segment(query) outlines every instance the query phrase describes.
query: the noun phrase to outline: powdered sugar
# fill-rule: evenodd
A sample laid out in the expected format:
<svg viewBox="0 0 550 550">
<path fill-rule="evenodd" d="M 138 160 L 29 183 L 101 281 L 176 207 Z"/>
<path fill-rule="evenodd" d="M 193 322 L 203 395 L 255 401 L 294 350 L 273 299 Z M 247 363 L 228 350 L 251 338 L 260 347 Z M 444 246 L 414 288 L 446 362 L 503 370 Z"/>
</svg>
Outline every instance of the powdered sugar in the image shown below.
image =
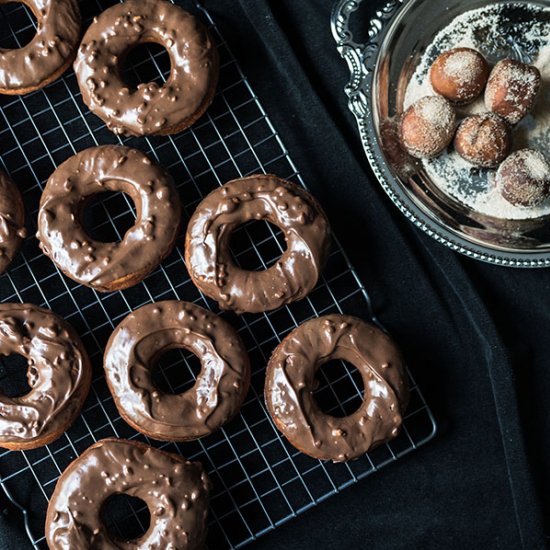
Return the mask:
<svg viewBox="0 0 550 550">
<path fill-rule="evenodd" d="M 539 152 L 531 150 L 524 150 L 516 152 L 516 160 L 520 160 L 529 178 L 540 180 L 547 180 L 550 176 L 550 167 L 545 157 Z"/>
<path fill-rule="evenodd" d="M 448 103 L 445 99 L 438 96 L 435 96 L 426 101 L 426 98 L 418 103 L 417 111 L 420 116 L 432 125 L 446 130 L 453 124 L 455 119 L 454 114 Z"/>
<path fill-rule="evenodd" d="M 479 58 L 474 52 L 467 50 L 461 50 L 452 54 L 446 59 L 444 67 L 445 73 L 450 77 L 454 79 L 459 83 L 464 85 L 470 83 L 475 79 L 479 77 L 479 73 L 483 71 L 483 65 Z"/>
<path fill-rule="evenodd" d="M 533 148 L 546 153 L 550 142 L 550 9 L 532 5 L 507 3 L 495 5 L 467 12 L 457 18 L 439 33 L 423 55 L 407 88 L 404 101 L 404 109 L 426 95 L 434 95 L 429 76 L 430 67 L 438 55 L 453 48 L 462 47 L 471 48 L 481 52 L 491 63 L 509 57 L 533 64 L 540 70 L 543 82 L 541 92 L 532 112 L 514 128 L 514 149 Z M 504 199 L 495 185 L 495 170 L 477 169 L 465 161 L 454 151 L 449 151 L 436 158 L 422 161 L 423 168 L 433 183 L 444 192 L 468 207 L 482 214 L 503 219 L 526 219 L 550 215 L 550 199 L 535 207 L 514 206 Z M 460 108 L 458 113 L 462 116 L 486 112 L 485 102 L 483 96 L 471 104 Z M 511 20 L 508 14 L 517 6 L 523 16 Z"/>
</svg>

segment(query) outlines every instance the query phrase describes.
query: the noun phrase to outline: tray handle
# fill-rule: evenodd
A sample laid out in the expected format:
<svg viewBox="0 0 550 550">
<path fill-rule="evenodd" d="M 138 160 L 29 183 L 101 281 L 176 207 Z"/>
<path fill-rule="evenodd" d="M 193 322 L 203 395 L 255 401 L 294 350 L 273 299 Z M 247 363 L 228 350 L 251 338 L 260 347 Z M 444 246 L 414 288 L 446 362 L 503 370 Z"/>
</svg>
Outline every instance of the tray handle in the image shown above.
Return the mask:
<svg viewBox="0 0 550 550">
<path fill-rule="evenodd" d="M 331 27 L 333 36 L 337 44 L 337 49 L 343 59 L 347 62 L 350 73 L 350 80 L 344 89 L 349 100 L 348 107 L 359 121 L 367 114 L 366 88 L 365 83 L 366 79 L 369 74 L 368 63 L 373 54 L 378 48 L 378 41 L 385 21 L 393 16 L 395 12 L 402 4 L 404 0 L 390 0 L 380 9 L 370 21 L 368 31 L 368 41 L 364 44 L 357 43 L 354 38 L 349 26 L 352 14 L 358 9 L 363 0 L 338 0 L 334 5 L 331 18 Z"/>
</svg>

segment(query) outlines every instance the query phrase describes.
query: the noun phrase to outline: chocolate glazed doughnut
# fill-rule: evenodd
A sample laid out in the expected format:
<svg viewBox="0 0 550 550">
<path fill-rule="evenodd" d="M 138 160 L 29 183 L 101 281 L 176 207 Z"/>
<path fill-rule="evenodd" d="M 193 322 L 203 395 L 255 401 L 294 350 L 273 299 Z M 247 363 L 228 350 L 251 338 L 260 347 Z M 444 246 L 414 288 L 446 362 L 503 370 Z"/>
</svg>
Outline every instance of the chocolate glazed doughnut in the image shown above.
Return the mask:
<svg viewBox="0 0 550 550">
<path fill-rule="evenodd" d="M 186 236 L 185 259 L 191 277 L 198 288 L 210 297 L 218 301 L 221 308 L 254 313 L 267 311 L 304 298 L 316 285 L 330 245 L 330 227 L 326 216 L 320 206 L 311 194 L 296 185 L 272 175 L 256 175 L 231 181 L 210 193 L 198 206 L 189 223 Z M 249 221 L 264 219 L 271 222 L 283 231 L 287 247 L 279 260 L 271 267 L 263 271 L 247 271 L 240 268 L 234 262 L 230 248 L 230 238 L 233 230 Z"/>
<path fill-rule="evenodd" d="M 91 379 L 91 367 L 85 350 L 75 331 L 62 319 L 52 312 L 29 304 L 0 304 L 0 355 L 20 354 L 28 360 L 27 378 L 31 391 L 23 397 L 9 398 L 0 394 L 0 447 L 13 450 L 25 450 L 47 445 L 62 435 L 73 422 L 79 413 L 89 390 Z"/>
<path fill-rule="evenodd" d="M 406 384 L 403 360 L 397 348 L 388 336 L 374 326 L 354 317 L 333 314 L 306 322 L 290 333 L 273 352 L 266 374 L 265 398 L 268 409 L 277 427 L 297 449 L 315 458 L 340 462 L 356 458 L 378 445 L 397 436 L 402 422 L 402 415 L 408 401 L 408 388 Z M 364 384 L 364 399 L 358 411 L 341 419 L 322 413 L 313 396 L 316 385 L 315 374 L 321 365 L 335 359 L 347 360 L 360 371 Z"/>
<path fill-rule="evenodd" d="M 107 381 L 120 415 L 135 429 L 156 440 L 183 441 L 199 438 L 211 433 L 223 425 L 238 412 L 247 393 L 250 381 L 250 369 L 248 356 L 244 345 L 235 330 L 226 322 L 214 314 L 194 304 L 178 301 L 167 301 L 145 305 L 125 318 L 112 334 L 107 345 L 104 364 Z M 201 370 L 193 388 L 183 393 L 174 395 L 161 392 L 152 384 L 151 373 L 155 361 L 163 352 L 175 348 L 184 348 L 196 354 L 201 362 Z"/>
<path fill-rule="evenodd" d="M 45 86 L 57 79 L 63 74 L 73 61 L 80 40 L 81 20 L 78 4 L 76 0 L 0 0 L 0 5 L 12 2 L 19 2 L 25 4 L 33 13 L 37 20 L 37 33 L 31 42 L 19 49 L 0 49 L 0 93 L 9 95 L 29 93 Z"/>
<path fill-rule="evenodd" d="M 208 496 L 211 484 L 201 464 L 187 461 L 181 456 L 159 450 L 142 443 L 117 439 L 104 439 L 94 444 L 68 466 L 59 479 L 48 506 L 45 529 L 46 539 L 50 549 L 61 550 L 97 549 L 112 550 L 145 548 L 150 549 L 198 550 L 203 547 L 207 530 Z M 142 499 L 150 510 L 151 523 L 146 533 L 137 540 L 123 541 L 112 537 L 101 520 L 101 511 L 108 498 L 116 494 L 123 494 Z"/>
<path fill-rule="evenodd" d="M 196 18 L 179 7 L 165 0 L 127 0 L 108 9 L 96 18 L 85 35 L 74 66 L 84 101 L 93 113 L 99 116 L 113 133 L 139 136 L 148 135 L 165 135 L 179 132 L 190 126 L 203 115 L 213 99 L 218 78 L 218 53 L 206 29 Z M 145 43 L 158 43 L 168 51 L 171 61 L 171 75 L 161 88 L 155 82 L 141 84 L 132 91 L 121 77 L 121 67 L 127 54 L 136 46 Z"/>
<path fill-rule="evenodd" d="M 139 282 L 159 265 L 172 250 L 180 227 L 181 205 L 171 176 L 140 151 L 120 146 L 109 145 L 87 149 L 70 158 L 61 165 L 49 179 L 41 198 L 38 219 L 38 237 L 41 249 L 68 276 L 79 283 L 104 292 L 127 288 Z M 83 228 L 81 218 L 88 199 L 93 195 L 107 191 L 120 191 L 126 193 L 134 202 L 137 213 L 135 225 L 128 230 L 120 242 L 104 243 L 92 240 Z"/>
<path fill-rule="evenodd" d="M 24 227 L 24 207 L 22 198 L 18 189 L 11 179 L 0 170 L 0 274 L 5 272 L 19 249 L 22 242 L 26 235 L 26 231 Z"/>
</svg>

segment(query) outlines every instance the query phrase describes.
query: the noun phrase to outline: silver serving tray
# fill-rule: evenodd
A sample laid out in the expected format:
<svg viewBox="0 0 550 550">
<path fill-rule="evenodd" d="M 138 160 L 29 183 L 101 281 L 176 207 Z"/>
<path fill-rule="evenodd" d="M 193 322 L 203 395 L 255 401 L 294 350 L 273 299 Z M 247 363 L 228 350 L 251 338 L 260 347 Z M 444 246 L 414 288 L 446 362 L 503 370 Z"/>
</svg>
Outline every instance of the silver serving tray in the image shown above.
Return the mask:
<svg viewBox="0 0 550 550">
<path fill-rule="evenodd" d="M 398 112 L 399 94 L 405 80 L 410 77 L 420 55 L 436 33 L 458 15 L 468 10 L 486 5 L 488 1 L 472 0 L 391 0 L 382 7 L 368 23 L 368 39 L 366 43 L 357 43 L 350 29 L 350 23 L 363 0 L 338 0 L 333 9 L 331 25 L 338 52 L 348 64 L 351 78 L 345 89 L 350 110 L 356 118 L 363 147 L 374 174 L 392 201 L 409 220 L 437 241 L 460 253 L 475 259 L 503 266 L 529 268 L 550 266 L 550 225 L 548 217 L 532 218 L 524 220 L 505 220 L 481 215 L 441 192 L 422 174 L 412 177 L 403 177 L 398 174 L 388 155 L 388 148 L 383 146 L 380 130 L 382 115 Z M 515 5 L 530 4 L 547 7 L 549 1 L 535 0 L 528 2 L 520 0 Z M 518 53 L 512 45 L 507 55 Z"/>
</svg>

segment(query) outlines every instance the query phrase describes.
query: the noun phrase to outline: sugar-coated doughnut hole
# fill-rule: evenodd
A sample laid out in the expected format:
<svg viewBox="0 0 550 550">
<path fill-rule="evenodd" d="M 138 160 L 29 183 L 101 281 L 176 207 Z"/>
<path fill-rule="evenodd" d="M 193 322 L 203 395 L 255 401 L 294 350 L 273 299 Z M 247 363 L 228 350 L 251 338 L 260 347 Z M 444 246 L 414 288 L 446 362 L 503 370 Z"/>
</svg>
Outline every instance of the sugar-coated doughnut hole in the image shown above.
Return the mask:
<svg viewBox="0 0 550 550">
<path fill-rule="evenodd" d="M 484 113 L 477 115 L 471 116 L 463 120 L 456 133 L 454 144 L 459 155 L 475 166 L 489 168 L 497 166 L 507 157 L 511 147 L 511 135 L 509 127 L 503 119 L 494 113 Z"/>
<path fill-rule="evenodd" d="M 534 207 L 546 200 L 550 195 L 550 165 L 547 159 L 541 152 L 531 149 L 525 149 L 512 153 L 501 165 L 496 175 L 496 185 L 503 197 L 513 205 L 527 207 Z"/>
<path fill-rule="evenodd" d="M 511 59 L 504 59 L 496 64 L 490 75 L 485 94 L 485 103 L 487 108 L 503 117 L 508 123 L 514 125 L 520 122 L 533 107 L 541 85 L 541 74 L 537 68 Z"/>
<path fill-rule="evenodd" d="M 430 78 L 433 90 L 455 104 L 467 104 L 479 97 L 485 88 L 489 75 L 489 67 L 483 55 L 477 51 L 470 48 L 455 48 L 440 55 L 433 64 L 430 70 Z"/>
<path fill-rule="evenodd" d="M 426 96 L 415 103 L 406 111 L 401 120 L 400 135 L 403 146 L 410 155 L 417 158 L 433 158 L 440 154 L 452 141 L 456 123 L 456 113 L 449 101 L 440 96 Z"/>
</svg>

